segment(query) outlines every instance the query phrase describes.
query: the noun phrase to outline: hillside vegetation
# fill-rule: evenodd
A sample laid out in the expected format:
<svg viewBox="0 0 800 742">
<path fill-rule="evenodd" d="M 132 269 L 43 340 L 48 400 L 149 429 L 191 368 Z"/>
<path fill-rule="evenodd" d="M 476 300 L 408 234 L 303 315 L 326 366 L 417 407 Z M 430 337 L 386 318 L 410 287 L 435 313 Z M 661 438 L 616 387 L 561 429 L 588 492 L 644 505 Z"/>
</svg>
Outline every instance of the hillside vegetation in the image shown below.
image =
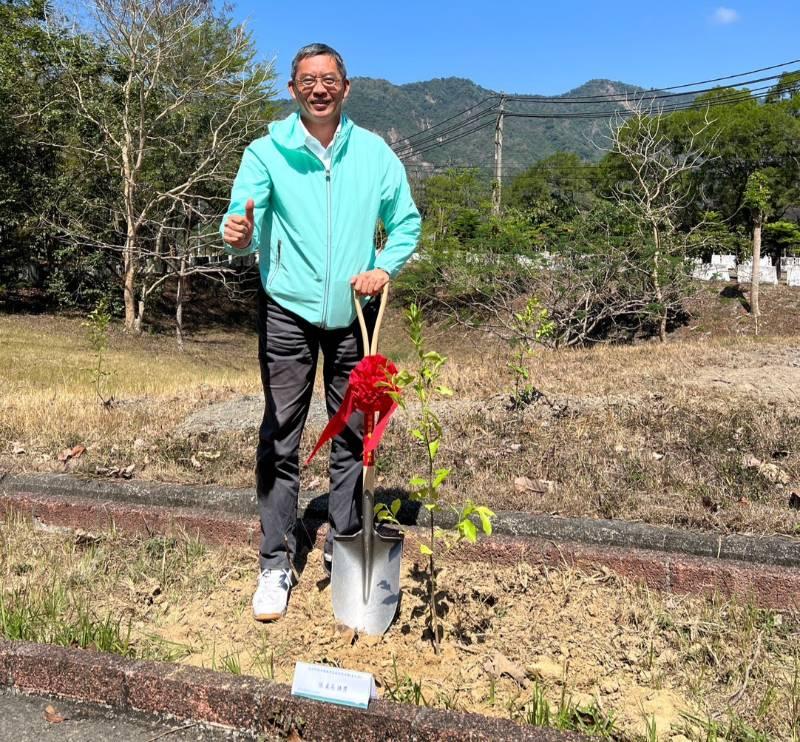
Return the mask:
<svg viewBox="0 0 800 742">
<path fill-rule="evenodd" d="M 450 77 L 399 85 L 380 79 L 357 77 L 352 80 L 351 94 L 346 104 L 346 111 L 356 123 L 379 134 L 391 143 L 425 130 L 499 93 L 482 87 L 467 79 Z M 587 160 L 598 160 L 603 153 L 596 145 L 607 128 L 605 120 L 567 120 L 513 119 L 506 123 L 504 138 L 504 158 L 508 173 L 515 173 L 541 159 L 558 152 L 573 152 Z M 494 133 L 492 126 L 414 158 L 414 162 L 442 165 L 489 167 L 494 159 Z M 563 94 L 562 98 L 601 96 L 623 97 L 642 92 L 642 88 L 622 82 L 599 79 L 588 82 Z M 524 105 L 524 111 L 534 114 L 569 113 L 586 110 L 586 104 L 543 101 Z M 284 115 L 295 108 L 292 101 L 282 101 L 280 112 Z"/>
</svg>

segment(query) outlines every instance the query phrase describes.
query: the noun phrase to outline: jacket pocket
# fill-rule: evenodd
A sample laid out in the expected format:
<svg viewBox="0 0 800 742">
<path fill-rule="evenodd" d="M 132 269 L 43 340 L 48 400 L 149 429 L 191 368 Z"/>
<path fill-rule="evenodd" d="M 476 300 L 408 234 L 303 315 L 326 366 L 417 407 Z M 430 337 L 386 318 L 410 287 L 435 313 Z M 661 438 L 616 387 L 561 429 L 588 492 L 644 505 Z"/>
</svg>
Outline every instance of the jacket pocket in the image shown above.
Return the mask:
<svg viewBox="0 0 800 742">
<path fill-rule="evenodd" d="M 281 262 L 281 256 L 282 244 L 280 238 L 277 242 L 277 256 L 274 264 L 271 269 L 269 279 L 267 284 L 267 288 L 271 287 L 271 286 L 277 275 L 280 268 Z"/>
</svg>

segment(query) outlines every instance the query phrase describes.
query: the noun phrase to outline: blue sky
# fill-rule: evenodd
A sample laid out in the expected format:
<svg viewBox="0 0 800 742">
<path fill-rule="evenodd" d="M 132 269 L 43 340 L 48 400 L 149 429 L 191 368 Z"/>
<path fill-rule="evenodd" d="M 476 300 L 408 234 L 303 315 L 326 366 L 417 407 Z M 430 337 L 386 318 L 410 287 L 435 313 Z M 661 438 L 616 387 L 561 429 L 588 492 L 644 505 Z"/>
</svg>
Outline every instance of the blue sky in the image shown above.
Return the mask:
<svg viewBox="0 0 800 742">
<path fill-rule="evenodd" d="M 614 3 L 560 0 L 545 2 L 473 2 L 448 4 L 407 0 L 403 3 L 357 2 L 272 2 L 261 0 L 239 0 L 234 9 L 234 18 L 247 20 L 262 58 L 275 59 L 281 87 L 286 83 L 292 56 L 299 46 L 319 40 L 336 47 L 345 58 L 350 76 L 382 77 L 396 84 L 449 76 L 466 77 L 485 87 L 506 92 L 560 94 L 593 78 L 609 78 L 648 87 L 662 87 L 731 74 L 800 58 L 800 2 L 793 0 L 713 3 L 678 0 L 657 2 L 619 0 Z"/>
</svg>

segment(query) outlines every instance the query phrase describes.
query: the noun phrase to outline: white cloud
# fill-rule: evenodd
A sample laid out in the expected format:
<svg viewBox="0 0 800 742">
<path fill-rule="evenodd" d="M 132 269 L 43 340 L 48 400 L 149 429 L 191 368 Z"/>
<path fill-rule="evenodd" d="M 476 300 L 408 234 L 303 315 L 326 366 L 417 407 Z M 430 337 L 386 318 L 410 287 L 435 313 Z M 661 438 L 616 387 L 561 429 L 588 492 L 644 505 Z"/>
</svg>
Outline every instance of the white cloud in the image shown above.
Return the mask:
<svg viewBox="0 0 800 742">
<path fill-rule="evenodd" d="M 719 6 L 714 12 L 712 16 L 712 20 L 715 24 L 722 25 L 727 25 L 735 23 L 740 20 L 739 12 L 734 9 L 722 6 Z"/>
</svg>

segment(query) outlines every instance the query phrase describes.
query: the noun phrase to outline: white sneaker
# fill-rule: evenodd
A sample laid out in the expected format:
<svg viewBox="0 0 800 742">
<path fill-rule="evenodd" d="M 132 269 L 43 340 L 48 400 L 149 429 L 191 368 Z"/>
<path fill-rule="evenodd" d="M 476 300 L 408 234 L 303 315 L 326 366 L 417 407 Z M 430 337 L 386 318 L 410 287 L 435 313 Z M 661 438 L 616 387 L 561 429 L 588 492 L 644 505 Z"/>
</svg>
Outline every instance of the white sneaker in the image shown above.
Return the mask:
<svg viewBox="0 0 800 742">
<path fill-rule="evenodd" d="M 274 621 L 286 614 L 289 593 L 291 588 L 291 573 L 289 569 L 264 569 L 259 576 L 257 588 L 253 596 L 252 604 L 254 618 L 259 621 Z"/>
</svg>

